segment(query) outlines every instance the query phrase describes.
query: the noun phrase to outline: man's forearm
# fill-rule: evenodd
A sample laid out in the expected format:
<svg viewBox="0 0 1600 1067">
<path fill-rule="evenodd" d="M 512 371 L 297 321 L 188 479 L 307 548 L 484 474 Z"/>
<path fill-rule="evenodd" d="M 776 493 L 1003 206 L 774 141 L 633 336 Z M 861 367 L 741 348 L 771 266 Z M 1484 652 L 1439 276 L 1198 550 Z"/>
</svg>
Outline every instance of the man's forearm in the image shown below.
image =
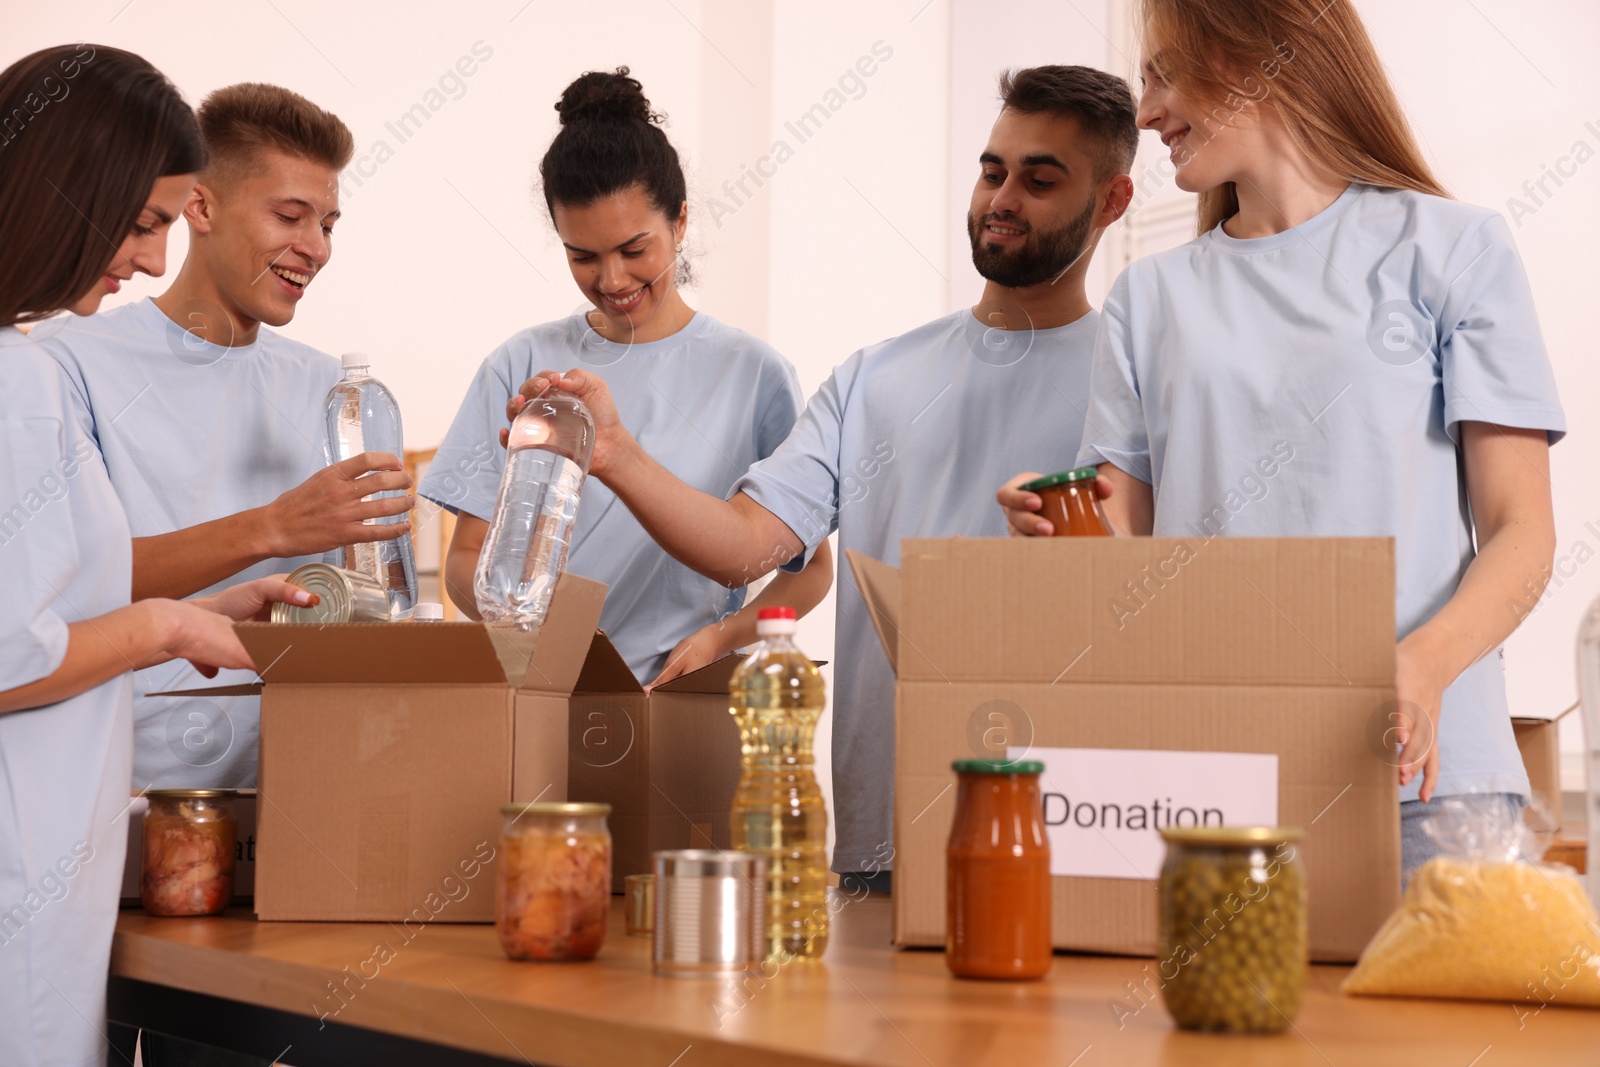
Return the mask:
<svg viewBox="0 0 1600 1067">
<path fill-rule="evenodd" d="M 647 531 L 671 556 L 698 572 L 731 588 L 745 585 L 792 558 L 802 547 L 798 538 L 772 514 L 742 495 L 731 501 L 719 499 L 687 485 L 636 446 L 615 460 L 603 480 L 618 495 Z"/>
<path fill-rule="evenodd" d="M 136 600 L 159 597 L 182 599 L 224 580 L 253 565 L 274 557 L 269 545 L 264 509 L 254 509 L 170 533 L 133 539 L 133 575 L 132 598 Z"/>
</svg>

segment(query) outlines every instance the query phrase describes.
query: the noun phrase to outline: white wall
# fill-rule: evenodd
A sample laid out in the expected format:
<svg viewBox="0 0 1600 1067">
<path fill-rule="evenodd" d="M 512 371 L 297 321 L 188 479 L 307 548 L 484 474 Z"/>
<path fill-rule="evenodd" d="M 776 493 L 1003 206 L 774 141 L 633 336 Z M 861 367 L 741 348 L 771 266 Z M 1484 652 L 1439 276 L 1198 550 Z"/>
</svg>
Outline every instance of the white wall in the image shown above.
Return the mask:
<svg viewBox="0 0 1600 1067">
<path fill-rule="evenodd" d="M 616 0 L 603 8 L 504 1 L 442 8 L 415 0 L 334 5 L 303 0 L 199 5 L 168 0 L 101 0 L 8 11 L 4 62 L 44 45 L 82 39 L 134 49 L 169 73 L 193 102 L 220 85 L 253 78 L 287 84 L 343 116 L 360 145 L 332 260 L 285 332 L 327 350 L 366 349 L 404 404 L 409 444 L 422 448 L 440 439 L 478 361 L 510 332 L 572 311 L 580 302 L 530 179 L 556 125 L 553 101 L 577 72 L 631 64 L 689 166 L 696 305 L 767 338 L 794 361 L 808 393 L 850 352 L 973 300 L 978 289 L 961 229 L 978 153 L 994 115 L 998 69 L 1041 62 L 1084 62 L 1131 74 L 1124 0 L 888 0 L 870 5 L 838 0 Z M 1589 0 L 1410 0 L 1403 4 L 1357 1 L 1432 160 L 1461 198 L 1499 208 L 1583 141 L 1600 153 L 1600 71 L 1586 53 L 1600 37 L 1600 6 Z M 1531 276 L 1573 432 L 1552 454 L 1561 556 L 1600 554 L 1600 485 L 1595 477 L 1600 375 L 1591 359 L 1592 245 L 1600 229 L 1600 162 L 1588 161 L 1513 228 Z M 1507 647 L 1513 706 L 1520 713 L 1552 713 L 1573 700 L 1572 636 L 1579 612 L 1600 590 L 1600 567 L 1577 563 Z M 480 41 L 493 52 L 403 145 L 387 128 Z M 1146 220 L 1181 219 L 1187 198 L 1154 179 L 1139 202 Z M 1101 249 L 1090 293 L 1103 294 L 1135 231 L 1122 226 Z M 832 658 L 832 602 L 803 624 L 802 644 L 816 656 Z M 830 117 L 803 141 L 785 126 L 821 102 Z M 844 86 L 840 82 L 878 42 L 893 53 Z M 122 301 L 161 291 L 165 283 L 141 278 L 125 288 Z M 367 159 L 381 140 L 394 152 L 384 164 Z M 1576 717 L 1565 723 L 1564 744 L 1577 751 Z M 174 265 L 186 246 L 181 231 L 171 243 Z M 774 167 L 777 141 L 791 152 Z"/>
</svg>

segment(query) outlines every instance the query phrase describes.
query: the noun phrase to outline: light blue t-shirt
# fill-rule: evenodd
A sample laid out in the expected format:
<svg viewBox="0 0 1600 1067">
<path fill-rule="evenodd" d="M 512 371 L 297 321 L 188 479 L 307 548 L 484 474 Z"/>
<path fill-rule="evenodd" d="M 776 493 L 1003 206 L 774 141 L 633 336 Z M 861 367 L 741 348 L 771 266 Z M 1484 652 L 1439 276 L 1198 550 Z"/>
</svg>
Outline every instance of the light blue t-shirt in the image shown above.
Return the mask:
<svg viewBox="0 0 1600 1067">
<path fill-rule="evenodd" d="M 1097 312 L 1055 329 L 1007 332 L 987 326 L 966 309 L 857 352 L 837 368 L 810 401 L 789 439 L 734 486 L 781 519 L 812 550 L 837 528 L 841 550 L 855 550 L 898 566 L 903 537 L 1005 536 L 1006 524 L 994 496 L 997 487 L 1020 470 L 1068 470 L 1084 420 Z M 894 676 L 849 568 L 841 566 L 837 600 L 832 747 L 836 842 L 832 867 L 839 872 L 887 869 L 892 839 L 894 770 Z"/>
<path fill-rule="evenodd" d="M 84 431 L 96 442 L 135 537 L 162 535 L 268 504 L 325 467 L 323 414 L 326 395 L 342 373 L 338 360 L 262 326 L 254 344 L 236 347 L 213 345 L 179 328 L 150 299 L 84 318 L 73 318 L 41 341 L 73 383 Z M 225 671 L 208 680 L 182 660 L 140 672 L 136 678 L 134 788 L 254 787 L 258 761 L 259 697 L 164 697 L 151 694 L 254 682 L 253 671 Z M 325 560 L 322 554 L 264 561 L 243 570 L 198 595 Z"/>
<path fill-rule="evenodd" d="M 1220 226 L 1179 248 L 1135 262 L 1120 276 L 1108 298 L 1095 360 L 1089 424 L 1077 462 L 1087 465 L 1106 461 L 1153 485 L 1158 536 L 1393 536 L 1396 540 L 1397 630 L 1402 638 L 1435 614 L 1454 593 L 1475 551 L 1458 441 L 1461 420 L 1548 431 L 1553 443 L 1566 428 L 1525 272 L 1504 219 L 1488 210 L 1420 193 L 1351 185 L 1331 206 L 1301 225 L 1277 235 L 1245 240 L 1229 237 Z M 1443 695 L 1438 796 L 1475 791 L 1529 793 L 1509 719 L 1499 651 L 1470 666 Z M 1400 796 L 1416 800 L 1420 775 Z"/>
<path fill-rule="evenodd" d="M 0 1063 L 17 1066 L 102 1062 L 106 976 L 124 861 L 131 749 L 131 682 L 125 672 L 90 690 L 46 706 L 0 714 Z M 42 680 L 60 667 L 68 650 L 68 625 L 95 618 L 130 603 L 131 546 L 127 522 L 98 455 L 71 413 L 71 388 L 57 366 L 18 330 L 3 327 L 0 336 L 0 544 L 0 691 Z"/>
<path fill-rule="evenodd" d="M 606 341 L 579 315 L 526 329 L 512 336 L 484 360 L 418 492 L 449 510 L 492 521 L 504 464 L 497 432 L 506 425 L 505 405 L 523 383 L 541 370 L 584 369 L 606 380 L 623 423 L 648 453 L 682 481 L 721 498 L 752 463 L 771 453 L 793 427 L 803 399 L 792 365 L 765 342 L 700 312 L 682 330 L 662 340 L 626 345 Z M 609 489 L 594 478 L 584 483 L 567 569 L 609 585 L 600 623 L 642 685 L 650 682 L 664 667 L 667 655 L 680 639 L 740 608 L 745 590 L 729 590 L 669 557 Z"/>
</svg>

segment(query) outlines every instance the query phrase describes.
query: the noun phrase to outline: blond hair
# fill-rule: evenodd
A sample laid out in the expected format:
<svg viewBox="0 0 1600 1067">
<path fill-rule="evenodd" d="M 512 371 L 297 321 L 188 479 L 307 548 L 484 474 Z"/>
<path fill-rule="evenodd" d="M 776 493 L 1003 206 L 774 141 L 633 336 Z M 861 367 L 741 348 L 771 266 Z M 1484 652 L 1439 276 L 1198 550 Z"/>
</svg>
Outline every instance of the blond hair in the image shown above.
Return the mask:
<svg viewBox="0 0 1600 1067">
<path fill-rule="evenodd" d="M 248 171 L 256 162 L 262 149 L 274 149 L 341 171 L 353 157 L 354 143 L 350 129 L 336 116 L 287 88 L 265 83 L 241 83 L 216 90 L 205 98 L 197 112 L 200 129 L 211 159 L 202 179 L 208 181 L 231 180 Z"/>
<path fill-rule="evenodd" d="M 1295 145 L 1314 162 L 1347 181 L 1449 196 L 1423 157 L 1363 23 L 1348 0 L 1141 0 L 1137 21 L 1148 52 L 1166 82 L 1195 103 L 1210 106 L 1233 97 L 1270 103 L 1281 117 Z M 1196 232 L 1205 233 L 1239 211 L 1236 184 L 1228 182 L 1199 194 Z"/>
</svg>

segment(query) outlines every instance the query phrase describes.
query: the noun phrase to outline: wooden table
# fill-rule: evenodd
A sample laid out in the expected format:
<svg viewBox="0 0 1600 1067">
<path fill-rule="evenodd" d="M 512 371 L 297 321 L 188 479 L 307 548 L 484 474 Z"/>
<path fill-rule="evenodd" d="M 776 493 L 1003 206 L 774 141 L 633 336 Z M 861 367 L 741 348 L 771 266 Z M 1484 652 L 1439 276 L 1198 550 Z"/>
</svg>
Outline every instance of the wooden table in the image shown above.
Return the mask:
<svg viewBox="0 0 1600 1067">
<path fill-rule="evenodd" d="M 620 898 L 614 907 L 608 940 L 598 961 L 567 964 L 511 963 L 503 958 L 491 926 L 438 923 L 405 931 L 387 924 L 258 923 L 244 910 L 213 919 L 154 919 L 134 910 L 122 913 L 113 945 L 111 1018 L 303 1066 L 524 1063 L 565 1067 L 710 1067 L 714 1065 L 886 1064 L 931 1067 L 1205 1064 L 1331 1067 L 1485 1067 L 1600 1063 L 1600 1011 L 1551 1007 L 1522 1017 L 1510 1005 L 1348 998 L 1336 992 L 1346 968 L 1314 966 L 1304 1007 L 1292 1030 L 1275 1036 L 1227 1037 L 1177 1032 L 1156 997 L 1143 1008 L 1128 988 L 1144 982 L 1150 960 L 1059 955 L 1047 981 L 987 984 L 950 978 L 940 952 L 890 950 L 888 900 L 845 901 L 823 963 L 788 965 L 771 977 L 728 981 L 662 978 L 651 974 L 649 940 L 624 936 Z"/>
</svg>

